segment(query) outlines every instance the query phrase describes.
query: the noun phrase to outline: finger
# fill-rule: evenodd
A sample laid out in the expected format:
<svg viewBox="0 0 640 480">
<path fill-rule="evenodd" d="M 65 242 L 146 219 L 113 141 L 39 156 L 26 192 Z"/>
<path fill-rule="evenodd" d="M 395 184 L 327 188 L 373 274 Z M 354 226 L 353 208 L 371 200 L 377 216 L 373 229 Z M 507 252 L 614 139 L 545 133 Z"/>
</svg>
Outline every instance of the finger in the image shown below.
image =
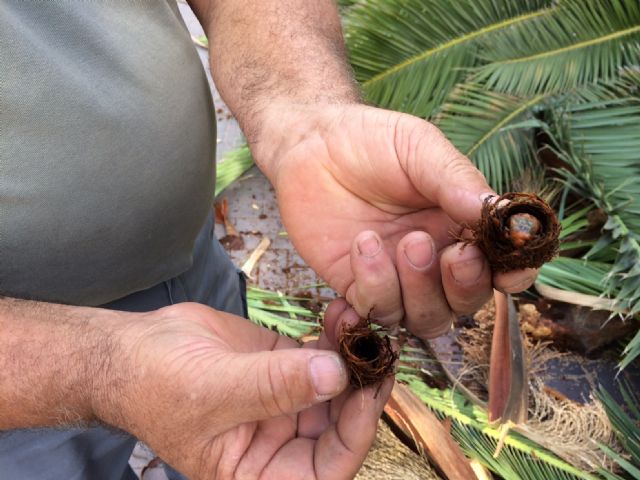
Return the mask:
<svg viewBox="0 0 640 480">
<path fill-rule="evenodd" d="M 529 288 L 534 283 L 538 273 L 538 269 L 528 268 L 528 269 L 513 271 L 494 275 L 494 287 L 504 293 L 516 293 L 521 292 Z"/>
<path fill-rule="evenodd" d="M 340 356 L 335 352 L 321 350 L 297 348 L 244 354 L 229 354 L 216 359 L 217 372 L 212 372 L 217 392 L 227 392 L 222 401 L 216 399 L 220 404 L 218 408 L 221 424 L 228 427 L 242 423 L 281 416 L 298 412 L 336 396 L 346 388 L 348 380 L 345 366 Z"/>
<path fill-rule="evenodd" d="M 362 464 L 375 438 L 379 419 L 393 387 L 393 377 L 388 377 L 379 388 L 375 386 L 353 391 L 344 403 L 337 421 L 334 425 L 325 431 L 317 441 L 314 454 L 314 462 L 317 478 L 321 480 L 350 479 L 354 477 Z"/>
<path fill-rule="evenodd" d="M 324 313 L 322 324 L 323 328 L 318 341 L 318 348 L 325 349 L 335 349 L 335 344 L 331 341 L 335 336 L 336 327 L 339 318 L 346 309 L 351 308 L 344 298 L 337 298 L 329 303 Z"/>
<path fill-rule="evenodd" d="M 399 158 L 417 189 L 428 199 L 437 204 L 458 223 L 469 223 L 479 220 L 484 194 L 494 194 L 481 172 L 460 152 L 449 142 L 439 129 L 430 123 L 409 115 L 400 115 L 398 121 L 394 140 L 396 152 L 404 158 Z"/>
<path fill-rule="evenodd" d="M 456 314 L 469 314 L 476 311 L 489 300 L 492 294 L 492 280 L 490 268 L 485 257 L 479 248 L 471 245 L 465 246 L 459 243 L 449 247 L 443 251 L 440 261 L 443 285 L 448 304 Z"/>
<path fill-rule="evenodd" d="M 360 319 L 360 315 L 343 299 L 336 299 L 328 306 L 324 316 L 323 326 L 323 330 L 318 341 L 318 348 L 327 349 L 338 350 L 338 337 L 343 328 L 350 326 L 356 325 Z"/>
<path fill-rule="evenodd" d="M 415 335 L 424 339 L 434 338 L 444 334 L 449 330 L 454 319 L 454 315 L 448 303 L 442 286 L 440 264 L 434 241 L 428 233 L 415 231 L 408 234 L 397 244 L 397 267 L 402 289 L 402 295 L 405 312 L 405 327 Z"/>
<path fill-rule="evenodd" d="M 222 475 L 223 472 L 217 471 L 219 478 L 255 479 L 260 478 L 261 473 L 282 446 L 296 437 L 296 428 L 295 415 L 268 419 L 253 425 L 255 429 L 252 433 L 249 445 L 234 471 L 230 471 L 228 475 Z M 225 447 L 224 442 L 221 447 Z"/>
<path fill-rule="evenodd" d="M 360 318 L 353 308 L 349 306 L 344 299 L 335 299 L 327 308 L 324 319 L 324 327 L 316 346 L 319 348 L 337 350 L 337 340 L 339 333 L 343 328 L 357 324 Z M 331 424 L 335 420 L 330 417 L 336 403 L 341 404 L 341 399 L 346 393 L 346 391 L 332 400 L 331 404 L 326 402 L 315 405 L 301 412 L 298 417 L 298 435 L 307 438 L 317 439 Z M 309 344 L 305 344 L 304 349 L 314 346 Z"/>
<path fill-rule="evenodd" d="M 402 305 L 399 281 L 397 275 L 396 269 L 390 256 L 386 251 L 378 234 L 372 231 L 364 231 L 355 238 L 351 251 L 351 265 L 354 275 L 354 281 L 348 289 L 346 295 L 347 300 L 362 317 L 375 319 L 377 323 L 389 326 L 399 323 L 404 313 Z"/>
</svg>

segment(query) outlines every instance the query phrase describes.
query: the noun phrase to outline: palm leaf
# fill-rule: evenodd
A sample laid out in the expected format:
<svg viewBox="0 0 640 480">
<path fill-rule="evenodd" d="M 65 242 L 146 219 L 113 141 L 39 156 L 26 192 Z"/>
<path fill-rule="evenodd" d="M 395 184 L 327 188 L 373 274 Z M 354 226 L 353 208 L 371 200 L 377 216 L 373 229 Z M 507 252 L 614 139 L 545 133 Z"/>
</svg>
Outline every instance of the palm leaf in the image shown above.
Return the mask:
<svg viewBox="0 0 640 480">
<path fill-rule="evenodd" d="M 338 6 L 345 9 L 350 7 L 354 5 L 358 0 L 338 0 L 337 2 Z"/>
<path fill-rule="evenodd" d="M 629 387 L 621 386 L 620 390 L 625 404 L 626 410 L 622 408 L 604 388 L 600 387 L 596 394 L 603 406 L 616 434 L 619 443 L 626 453 L 624 456 L 605 445 L 601 445 L 602 450 L 623 470 L 636 479 L 640 479 L 640 412 L 638 408 L 638 398 Z M 607 479 L 624 480 L 621 476 L 608 472 L 602 472 Z"/>
<path fill-rule="evenodd" d="M 562 120 L 568 127 L 569 140 L 573 145 L 573 149 L 577 154 L 590 160 L 590 167 L 595 180 L 607 194 L 608 202 L 617 211 L 626 227 L 640 233 L 640 180 L 640 139 L 640 98 L 626 96 L 621 98 L 611 98 L 573 103 L 565 107 Z"/>
<path fill-rule="evenodd" d="M 508 31 L 497 32 L 491 39 L 482 43 L 482 60 L 487 63 L 477 69 L 476 77 L 477 81 L 485 81 L 489 88 L 518 95 L 532 95 L 544 92 L 565 92 L 593 82 L 608 82 L 614 80 L 622 67 L 639 64 L 640 58 L 640 5 L 637 0 L 566 0 L 551 14 L 519 25 Z"/>
<path fill-rule="evenodd" d="M 622 71 L 621 79 L 613 84 L 591 88 L 589 92 L 574 96 L 561 107 L 549 112 L 553 118 L 555 140 L 560 149 L 559 156 L 572 168 L 557 170 L 569 186 L 608 214 L 608 219 L 603 228 L 602 235 L 586 255 L 588 259 L 615 248 L 616 255 L 602 283 L 602 294 L 616 299 L 616 308 L 631 317 L 640 313 L 640 181 L 640 127 L 640 97 L 639 93 L 640 77 L 635 70 Z M 640 355 L 640 337 L 636 337 L 627 347 L 620 367 L 624 367 Z"/>
<path fill-rule="evenodd" d="M 296 297 L 254 287 L 248 287 L 247 292 L 247 299 L 249 318 L 255 323 L 270 329 L 275 330 L 284 335 L 297 339 L 312 333 L 320 328 L 319 315 L 300 305 L 300 302 L 308 299 Z"/>
<path fill-rule="evenodd" d="M 534 128 L 541 124 L 533 115 L 533 111 L 546 99 L 545 95 L 523 98 L 489 91 L 481 84 L 468 83 L 460 85 L 454 89 L 434 121 L 458 149 L 472 160 L 485 176 L 492 187 L 499 191 L 508 187 L 527 170 L 531 170 L 537 162 L 534 145 Z"/>
<path fill-rule="evenodd" d="M 624 369 L 640 356 L 640 329 L 626 346 L 623 352 L 623 357 L 619 365 L 620 369 Z"/>
<path fill-rule="evenodd" d="M 605 286 L 607 277 L 612 266 L 610 263 L 593 261 L 564 257 L 559 257 L 542 266 L 540 270 L 537 282 L 556 288 L 593 296 L 606 296 L 607 292 Z"/>
<path fill-rule="evenodd" d="M 238 148 L 227 153 L 222 160 L 216 167 L 216 176 L 215 195 L 218 195 L 231 184 L 243 175 L 254 163 L 249 147 L 246 144 Z"/>
<path fill-rule="evenodd" d="M 451 418 L 451 433 L 461 446 L 467 456 L 478 461 L 490 470 L 508 480 L 590 479 L 594 480 L 598 478 L 567 463 L 531 440 L 515 432 L 508 433 L 504 440 L 504 446 L 497 457 L 493 457 L 502 434 L 500 428 L 495 428 L 489 424 L 486 411 L 468 402 L 462 395 L 451 389 L 439 390 L 428 387 L 419 377 L 409 374 L 398 373 L 396 377 L 407 384 L 418 397 L 441 418 Z"/>
<path fill-rule="evenodd" d="M 553 9 L 551 0 L 522 0 L 515 2 L 508 0 L 461 0 L 454 2 L 447 0 L 384 0 L 368 1 L 362 0 L 345 13 L 345 37 L 356 76 L 361 83 L 367 100 L 377 105 L 429 118 L 456 83 L 464 78 L 468 69 L 478 64 L 476 52 L 480 40 L 502 30 L 506 30 L 548 14 Z"/>
</svg>

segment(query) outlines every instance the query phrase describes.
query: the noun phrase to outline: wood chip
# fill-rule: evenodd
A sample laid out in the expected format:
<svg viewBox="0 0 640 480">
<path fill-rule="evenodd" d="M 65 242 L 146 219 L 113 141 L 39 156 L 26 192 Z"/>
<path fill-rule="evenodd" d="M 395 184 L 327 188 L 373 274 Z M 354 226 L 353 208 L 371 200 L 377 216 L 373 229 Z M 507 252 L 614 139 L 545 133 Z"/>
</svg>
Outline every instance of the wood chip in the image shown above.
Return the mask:
<svg viewBox="0 0 640 480">
<path fill-rule="evenodd" d="M 241 269 L 247 277 L 252 278 L 251 273 L 255 266 L 266 251 L 269 247 L 271 242 L 268 237 L 263 237 L 258 245 L 250 255 L 243 265 Z"/>
<path fill-rule="evenodd" d="M 413 440 L 420 451 L 429 456 L 449 480 L 469 480 L 478 478 L 467 459 L 462 452 L 459 446 L 452 438 L 447 429 L 439 420 L 407 386 L 396 382 L 390 399 L 384 410 L 391 420 L 403 431 L 405 435 Z"/>
</svg>

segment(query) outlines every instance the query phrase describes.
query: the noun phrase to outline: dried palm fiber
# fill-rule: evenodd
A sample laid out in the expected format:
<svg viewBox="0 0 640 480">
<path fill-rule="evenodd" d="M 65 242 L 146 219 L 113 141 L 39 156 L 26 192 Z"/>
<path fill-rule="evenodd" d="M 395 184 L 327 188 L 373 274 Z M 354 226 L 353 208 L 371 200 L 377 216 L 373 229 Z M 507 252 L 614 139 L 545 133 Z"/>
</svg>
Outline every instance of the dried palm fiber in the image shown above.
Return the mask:
<svg viewBox="0 0 640 480">
<path fill-rule="evenodd" d="M 495 306 L 493 298 L 483 306 L 474 316 L 477 326 L 473 328 L 462 329 L 457 337 L 457 341 L 463 353 L 463 366 L 459 375 L 462 382 L 481 395 L 486 394 L 486 387 L 488 381 L 489 363 L 491 348 L 491 342 L 495 317 Z M 550 348 L 551 342 L 541 341 L 535 341 L 523 334 L 523 339 L 527 368 L 530 377 L 536 376 L 544 369 L 544 365 L 553 358 L 564 357 L 563 353 Z M 521 333 L 528 333 L 528 326 L 522 322 L 522 311 L 530 308 L 519 307 Z"/>
<path fill-rule="evenodd" d="M 601 467 L 609 468 L 612 464 L 596 443 L 610 445 L 614 438 L 612 427 L 601 403 L 592 399 L 587 403 L 581 404 L 549 394 L 543 382 L 538 378 L 531 378 L 530 383 L 531 401 L 529 406 L 530 418 L 529 423 L 524 428 L 530 433 L 529 437 L 537 441 L 548 448 L 550 444 L 554 446 L 553 451 L 563 458 L 579 460 L 576 465 L 586 470 L 594 471 Z"/>
<path fill-rule="evenodd" d="M 529 376 L 529 420 L 527 424 L 514 426 L 513 430 L 521 433 L 570 463 L 588 471 L 595 471 L 599 468 L 609 466 L 606 457 L 598 447 L 597 441 L 611 446 L 614 437 L 610 423 L 601 404 L 593 400 L 582 405 L 564 398 L 559 398 L 546 388 L 539 376 L 544 372 L 546 363 L 551 359 L 565 357 L 569 355 L 554 350 L 549 342 L 539 342 L 524 336 Z M 482 400 L 486 399 L 486 387 L 488 379 L 491 338 L 495 313 L 493 301 L 486 304 L 474 317 L 479 326 L 463 330 L 458 339 L 463 351 L 463 366 L 460 382 L 476 392 Z M 520 308 L 520 312 L 526 311 L 530 315 L 530 308 Z"/>
<path fill-rule="evenodd" d="M 426 459 L 413 452 L 398 439 L 384 421 L 379 421 L 378 430 L 375 442 L 355 480 L 437 480 L 441 479 L 429 464 Z"/>
<path fill-rule="evenodd" d="M 526 268 L 538 268 L 553 258 L 558 253 L 560 225 L 552 208 L 543 200 L 535 194 L 510 192 L 498 197 L 488 197 L 484 200 L 481 212 L 481 219 L 471 227 L 473 238 L 470 243 L 478 246 L 485 254 L 493 272 L 503 272 Z"/>
<path fill-rule="evenodd" d="M 380 384 L 385 378 L 393 373 L 398 356 L 391 346 L 390 338 L 386 335 L 380 335 L 375 331 L 371 329 L 369 320 L 362 318 L 356 325 L 342 328 L 338 338 L 339 352 L 344 359 L 349 373 L 350 384 L 356 388 L 362 388 L 367 386 Z"/>
</svg>

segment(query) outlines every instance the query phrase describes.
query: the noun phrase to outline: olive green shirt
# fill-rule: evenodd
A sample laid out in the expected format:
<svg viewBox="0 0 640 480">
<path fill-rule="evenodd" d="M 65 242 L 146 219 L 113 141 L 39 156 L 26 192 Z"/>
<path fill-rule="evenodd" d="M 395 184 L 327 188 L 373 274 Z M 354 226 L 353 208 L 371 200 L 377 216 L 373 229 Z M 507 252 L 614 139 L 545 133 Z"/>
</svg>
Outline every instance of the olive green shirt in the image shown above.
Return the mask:
<svg viewBox="0 0 640 480">
<path fill-rule="evenodd" d="M 215 170 L 215 117 L 205 74 L 174 0 L 0 0 L 0 295 L 76 304 L 98 305 L 151 286 L 189 269 L 194 241 L 211 207 Z"/>
</svg>

